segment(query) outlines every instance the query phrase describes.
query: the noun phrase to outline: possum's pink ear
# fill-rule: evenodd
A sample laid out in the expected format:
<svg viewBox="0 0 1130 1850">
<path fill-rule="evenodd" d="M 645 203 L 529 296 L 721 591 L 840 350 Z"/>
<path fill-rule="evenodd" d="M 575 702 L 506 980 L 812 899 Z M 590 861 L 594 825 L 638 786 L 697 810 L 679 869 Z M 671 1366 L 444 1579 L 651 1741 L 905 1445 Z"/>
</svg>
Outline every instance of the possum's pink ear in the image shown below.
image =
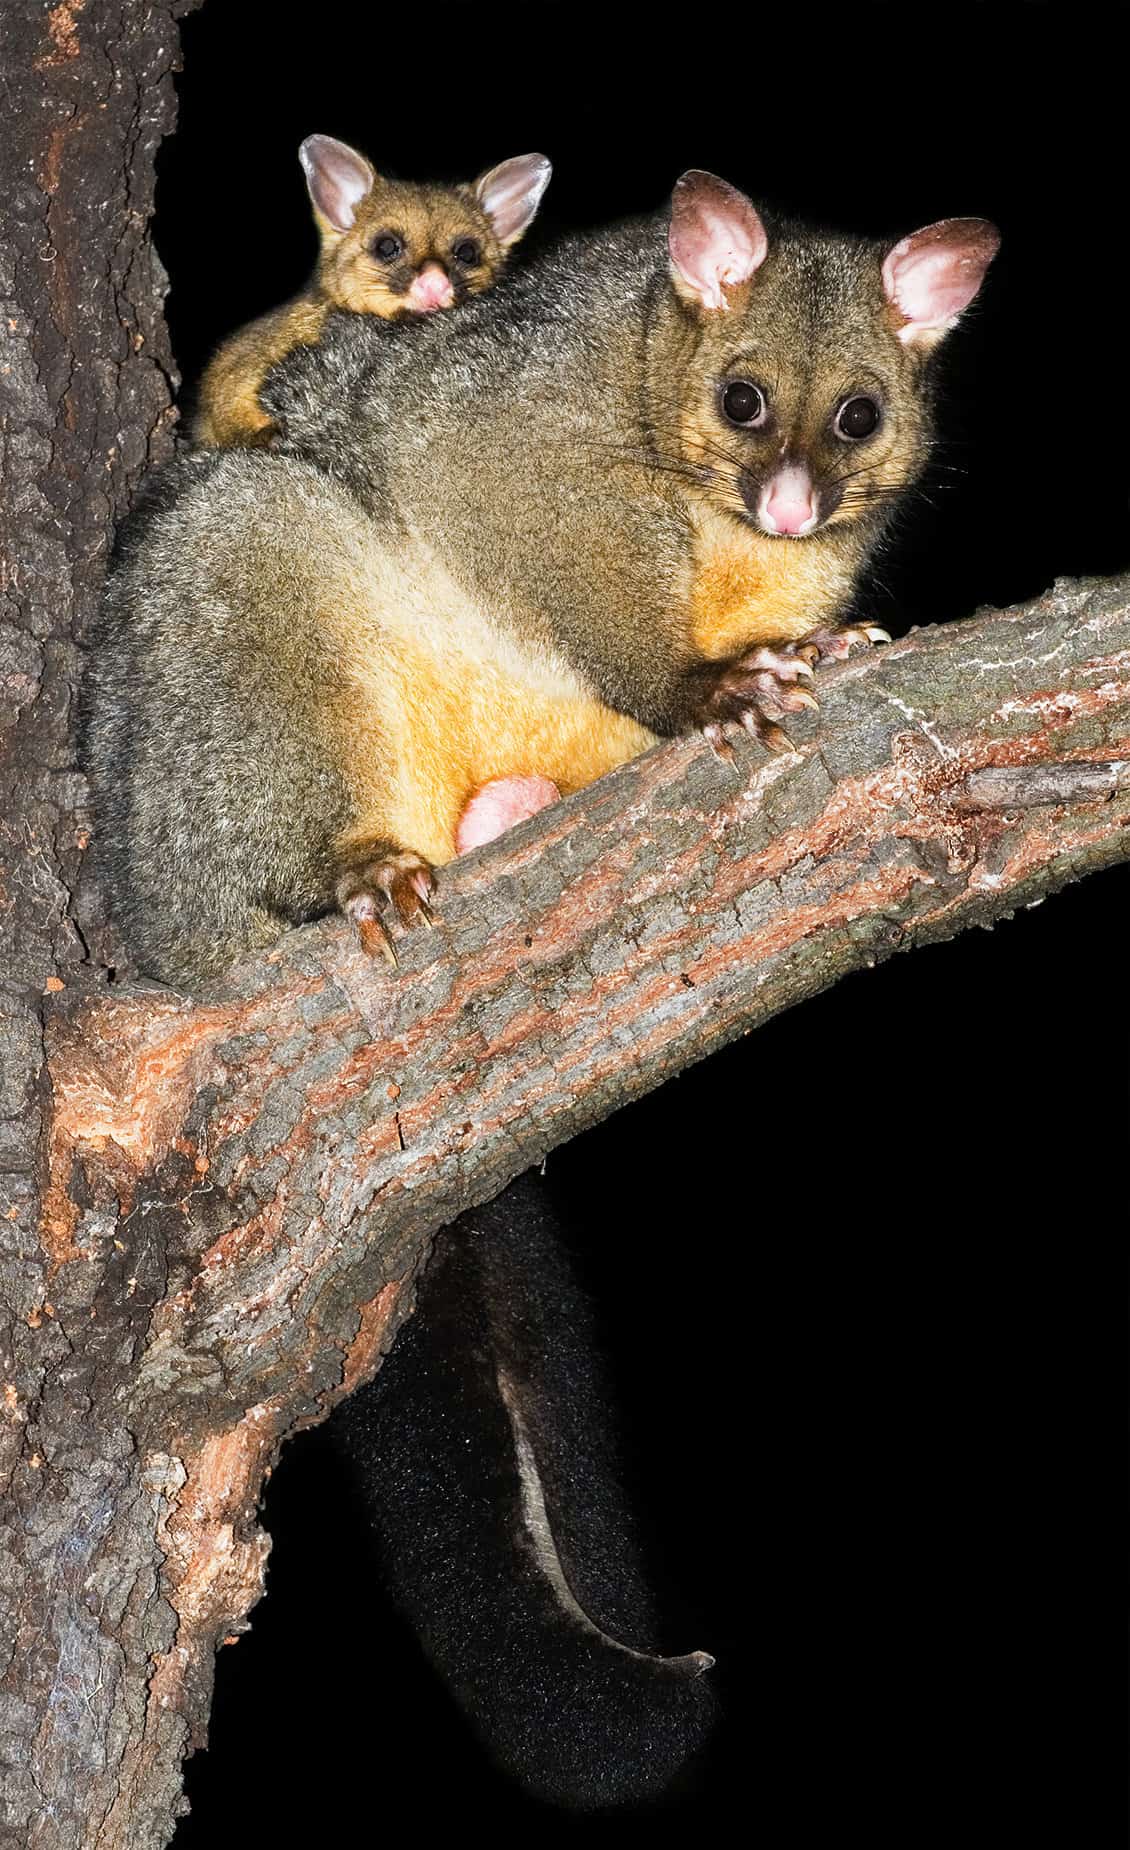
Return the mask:
<svg viewBox="0 0 1130 1850">
<path fill-rule="evenodd" d="M 1000 245 L 1000 233 L 989 221 L 969 218 L 943 220 L 916 232 L 895 245 L 882 264 L 883 288 L 899 323 L 897 334 L 902 343 L 928 348 L 936 344 L 953 325 L 978 293 L 988 268 Z"/>
<path fill-rule="evenodd" d="M 514 243 L 525 233 L 537 212 L 542 196 L 552 174 L 551 164 L 545 156 L 535 153 L 509 159 L 487 171 L 473 184 L 475 196 L 492 223 L 497 237 L 505 248 Z"/>
<path fill-rule="evenodd" d="M 334 231 L 347 232 L 354 222 L 357 207 L 373 188 L 377 177 L 368 161 L 348 145 L 328 136 L 314 134 L 306 138 L 300 146 L 299 157 L 306 176 L 309 194 L 315 209 Z"/>
<path fill-rule="evenodd" d="M 674 286 L 682 298 L 709 310 L 728 308 L 725 290 L 749 282 L 766 257 L 769 242 L 762 222 L 751 201 L 719 177 L 699 169 L 683 173 L 673 191 L 668 242 Z"/>
</svg>

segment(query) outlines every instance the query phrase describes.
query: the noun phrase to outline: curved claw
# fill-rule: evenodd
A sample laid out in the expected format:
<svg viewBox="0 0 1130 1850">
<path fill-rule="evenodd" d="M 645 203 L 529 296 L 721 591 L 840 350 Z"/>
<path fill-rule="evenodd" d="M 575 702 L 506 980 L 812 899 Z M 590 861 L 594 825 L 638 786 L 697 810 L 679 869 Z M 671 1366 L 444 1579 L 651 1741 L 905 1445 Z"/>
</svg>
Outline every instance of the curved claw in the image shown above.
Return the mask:
<svg viewBox="0 0 1130 1850">
<path fill-rule="evenodd" d="M 433 923 L 429 901 L 435 886 L 434 870 L 420 855 L 381 844 L 375 853 L 355 852 L 337 884 L 336 893 L 339 906 L 355 925 L 363 951 L 370 955 L 381 955 L 393 966 L 398 962 L 387 920 L 392 914 L 404 928 Z"/>
<path fill-rule="evenodd" d="M 379 915 L 376 898 L 369 892 L 359 892 L 344 902 L 343 911 L 353 921 L 362 950 L 369 956 L 380 956 L 394 968 L 398 962 L 394 945 L 386 927 Z"/>
<path fill-rule="evenodd" d="M 854 646 L 869 647 L 877 643 L 889 643 L 891 638 L 888 632 L 877 625 L 855 624 L 836 628 L 818 629 L 795 645 L 796 652 L 813 665 L 823 659 L 846 660 Z"/>
<path fill-rule="evenodd" d="M 740 715 L 738 723 L 768 749 L 776 753 L 791 752 L 794 748 L 792 742 L 783 730 L 756 708 L 747 706 Z"/>
<path fill-rule="evenodd" d="M 735 758 L 734 750 L 726 738 L 722 724 L 709 723 L 702 728 L 703 734 L 709 744 L 714 755 L 723 762 L 733 763 Z"/>
</svg>

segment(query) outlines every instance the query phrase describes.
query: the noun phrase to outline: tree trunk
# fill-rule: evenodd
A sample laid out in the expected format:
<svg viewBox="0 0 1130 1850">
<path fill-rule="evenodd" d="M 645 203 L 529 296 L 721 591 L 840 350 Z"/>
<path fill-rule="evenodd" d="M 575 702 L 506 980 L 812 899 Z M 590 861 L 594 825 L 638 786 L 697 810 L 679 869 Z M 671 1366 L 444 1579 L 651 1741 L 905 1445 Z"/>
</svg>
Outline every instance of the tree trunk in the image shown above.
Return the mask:
<svg viewBox="0 0 1130 1850">
<path fill-rule="evenodd" d="M 0 1475 L 6 1518 L 0 1550 L 0 1637 L 3 1647 L 0 1843 L 66 1850 L 85 1844 L 157 1845 L 167 1841 L 179 1791 L 178 1758 L 189 1733 L 182 1715 L 153 1716 L 143 1745 L 153 1664 L 170 1641 L 173 1617 L 158 1588 L 162 1557 L 152 1518 L 159 1493 L 125 1423 L 119 1391 L 146 1323 L 138 1291 L 95 1315 L 93 1277 L 47 1312 L 49 1260 L 39 1240 L 39 1183 L 51 1086 L 44 1065 L 43 1002 L 64 986 L 81 989 L 92 974 L 74 903 L 85 835 L 75 820 L 80 791 L 70 738 L 80 639 L 94 609 L 112 531 L 148 465 L 171 452 L 173 367 L 163 316 L 164 277 L 149 240 L 156 149 L 173 124 L 179 5 L 171 0 L 33 0 L 4 7 L 0 30 L 3 337 L 0 358 L 4 505 L 0 544 L 0 1206 L 2 1238 Z"/>
<path fill-rule="evenodd" d="M 196 1004 L 150 986 L 106 988 L 113 943 L 78 883 L 86 835 L 70 733 L 81 634 L 91 615 L 112 530 L 145 468 L 171 449 L 171 363 L 161 312 L 164 281 L 148 241 L 155 150 L 172 123 L 178 4 L 67 0 L 5 15 L 8 140 L 0 156 L 10 235 L 2 254 L 7 330 L 2 370 L 7 517 L 0 566 L 2 958 L 0 1472 L 9 1511 L 1 1558 L 4 1845 L 142 1850 L 168 1842 L 179 1806 L 181 1757 L 206 1731 L 214 1652 L 260 1595 L 267 1540 L 253 1520 L 263 1477 L 283 1439 L 371 1373 L 410 1305 L 411 1282 L 435 1229 L 617 1105 L 850 970 L 998 916 L 1130 851 L 1130 584 L 1064 584 L 1033 606 L 931 631 L 821 674 L 822 713 L 794 723 L 795 752 L 772 760 L 743 738 L 728 761 L 694 738 L 667 744 L 441 875 L 436 930 L 403 939 L 398 970 L 368 961 L 338 920 L 299 931 Z"/>
</svg>

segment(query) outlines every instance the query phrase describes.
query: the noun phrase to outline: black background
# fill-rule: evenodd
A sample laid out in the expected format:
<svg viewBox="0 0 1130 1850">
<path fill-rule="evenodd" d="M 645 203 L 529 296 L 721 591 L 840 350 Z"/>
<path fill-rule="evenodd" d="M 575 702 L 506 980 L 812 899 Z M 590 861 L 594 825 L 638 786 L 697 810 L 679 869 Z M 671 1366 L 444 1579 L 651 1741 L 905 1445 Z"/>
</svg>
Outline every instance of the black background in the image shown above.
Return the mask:
<svg viewBox="0 0 1130 1850">
<path fill-rule="evenodd" d="M 673 1823 L 716 1828 L 732 1810 L 774 1845 L 838 1839 L 848 1829 L 900 1847 L 933 1835 L 1014 1839 L 1021 1808 L 1046 1828 L 1080 1676 L 1073 1631 L 1093 1488 L 1112 1271 L 1124 1236 L 1126 993 L 1123 914 L 1130 886 L 1123 870 L 1096 877 L 1007 923 L 851 978 L 550 1158 L 547 1175 L 601 1314 L 627 1421 L 636 1490 L 667 1591 L 671 1648 L 715 1650 L 729 1720 L 698 1789 Z M 953 341 L 939 467 L 868 604 L 892 631 L 1034 596 L 1059 575 L 1114 572 L 1129 565 L 1122 65 L 1120 6 L 674 7 L 386 8 L 327 0 L 302 11 L 245 0 L 211 0 L 185 24 L 180 129 L 162 155 L 156 239 L 171 280 L 170 323 L 187 391 L 218 338 L 302 286 L 316 250 L 296 148 L 315 129 L 342 137 L 402 176 L 466 178 L 507 155 L 540 148 L 556 169 L 532 239 L 658 205 L 685 166 L 709 166 L 760 199 L 818 222 L 893 238 L 943 215 L 984 214 L 1002 228 L 1003 248 L 979 307 Z M 398 1805 L 416 1806 L 416 1823 L 522 1832 L 550 1823 L 491 1771 L 375 1591 L 358 1521 L 321 1435 L 291 1445 L 269 1491 L 270 1593 L 238 1647 L 221 1652 L 212 1749 L 189 1767 L 194 1816 L 179 1828 L 175 1850 L 388 1828 Z"/>
</svg>

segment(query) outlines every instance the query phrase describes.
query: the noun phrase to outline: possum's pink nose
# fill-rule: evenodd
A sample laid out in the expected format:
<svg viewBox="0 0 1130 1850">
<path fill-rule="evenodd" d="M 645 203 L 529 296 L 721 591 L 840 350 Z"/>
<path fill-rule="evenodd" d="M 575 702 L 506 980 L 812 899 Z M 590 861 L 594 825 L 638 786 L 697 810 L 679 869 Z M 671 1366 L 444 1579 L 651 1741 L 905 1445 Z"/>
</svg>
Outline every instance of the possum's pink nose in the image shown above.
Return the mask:
<svg viewBox="0 0 1130 1850">
<path fill-rule="evenodd" d="M 425 313 L 452 306 L 455 297 L 450 279 L 438 264 L 430 263 L 422 268 L 412 282 L 406 296 L 407 306 L 415 312 Z"/>
<path fill-rule="evenodd" d="M 767 532 L 795 536 L 806 533 L 817 523 L 818 511 L 814 488 L 807 470 L 794 464 L 779 470 L 771 480 L 763 495 L 759 509 L 760 523 Z"/>
</svg>

